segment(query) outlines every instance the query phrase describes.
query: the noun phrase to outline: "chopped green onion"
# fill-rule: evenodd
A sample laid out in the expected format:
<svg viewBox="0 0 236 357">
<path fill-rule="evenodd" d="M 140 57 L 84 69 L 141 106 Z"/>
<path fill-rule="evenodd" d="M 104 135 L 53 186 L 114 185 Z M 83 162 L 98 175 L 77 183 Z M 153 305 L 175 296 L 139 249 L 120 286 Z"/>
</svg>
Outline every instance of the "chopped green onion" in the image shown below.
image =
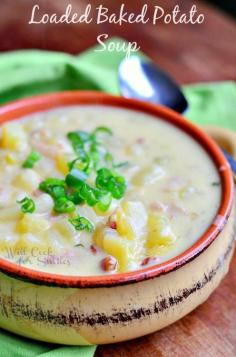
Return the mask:
<svg viewBox="0 0 236 357">
<path fill-rule="evenodd" d="M 94 188 L 85 183 L 84 182 L 80 189 L 80 195 L 83 200 L 90 206 L 94 206 L 98 201 L 99 194 L 99 190 L 98 190 Z"/>
<path fill-rule="evenodd" d="M 74 132 L 69 132 L 67 135 L 68 139 L 70 140 L 72 144 L 77 143 L 85 144 L 84 143 L 90 140 L 90 134 L 84 131 L 76 131 Z"/>
<path fill-rule="evenodd" d="M 74 131 L 76 132 L 71 132 L 67 134 L 67 137 L 70 141 L 74 150 L 77 154 L 81 155 L 81 152 L 85 150 L 84 149 L 85 143 L 90 141 L 90 134 L 86 132 L 82 131 Z"/>
<path fill-rule="evenodd" d="M 126 182 L 124 178 L 113 171 L 110 170 L 106 168 L 101 168 L 103 169 L 98 170 L 97 174 L 96 183 L 96 187 L 102 189 L 103 189 L 111 193 L 113 198 L 119 199 L 122 198 L 125 192 L 126 188 Z"/>
<path fill-rule="evenodd" d="M 68 221 L 73 225 L 75 229 L 80 231 L 85 230 L 89 231 L 87 232 L 92 232 L 94 230 L 94 226 L 87 218 L 80 216 L 77 217 L 68 219 L 70 220 Z"/>
<path fill-rule="evenodd" d="M 77 244 L 73 246 L 76 247 L 80 247 L 84 248 L 84 245 L 80 243 Z"/>
<path fill-rule="evenodd" d="M 21 200 L 17 200 L 17 203 L 21 204 L 21 211 L 24 213 L 32 213 L 34 212 L 36 207 L 34 202 L 31 198 L 25 197 Z"/>
<path fill-rule="evenodd" d="M 99 171 L 98 169 L 96 181 L 96 185 L 98 188 L 107 189 L 108 187 L 109 182 L 112 177 L 113 177 L 112 172 L 110 169 L 106 168 L 101 168 Z"/>
<path fill-rule="evenodd" d="M 54 211 L 58 213 L 69 213 L 74 212 L 75 206 L 84 203 L 90 206 L 96 206 L 99 210 L 104 212 L 108 210 L 112 202 L 113 198 L 118 199 L 122 198 L 126 189 L 126 182 L 124 178 L 112 169 L 116 167 L 123 167 L 129 163 L 123 162 L 115 164 L 111 153 L 106 150 L 99 141 L 97 137 L 98 134 L 103 134 L 114 135 L 109 128 L 101 126 L 96 128 L 91 134 L 84 131 L 78 131 L 70 132 L 67 136 L 77 156 L 74 160 L 68 163 L 69 172 L 66 176 L 64 180 L 56 178 L 49 178 L 39 184 L 39 189 L 49 194 L 54 199 Z M 82 230 L 93 231 L 93 224 L 84 217 L 79 216 L 68 220 L 74 225 L 77 230 Z M 94 188 L 86 182 L 93 170 L 97 173 Z M 110 168 L 105 167 L 99 168 L 105 162 Z"/>
<path fill-rule="evenodd" d="M 111 129 L 107 127 L 103 126 L 99 126 L 101 127 L 97 127 L 93 132 L 94 136 L 95 135 L 98 133 L 104 133 L 109 135 L 113 135 L 113 133 Z"/>
<path fill-rule="evenodd" d="M 75 204 L 76 205 L 81 204 L 85 201 L 81 198 L 80 192 L 79 191 L 75 191 L 73 192 L 68 195 L 67 194 L 67 198 Z"/>
<path fill-rule="evenodd" d="M 125 162 L 116 163 L 118 164 L 113 164 L 113 167 L 116 168 L 120 168 L 125 167 L 129 165 L 129 162 L 127 161 L 123 161 Z"/>
<path fill-rule="evenodd" d="M 109 183 L 108 188 L 109 192 L 111 192 L 112 196 L 117 199 L 119 199 L 123 197 L 126 189 L 126 182 L 124 178 L 125 177 L 119 176 L 114 176 Z"/>
<path fill-rule="evenodd" d="M 86 180 L 88 178 L 88 174 L 83 171 L 80 170 L 76 168 L 73 168 L 66 177 L 66 184 L 70 187 L 80 187 L 82 182 Z"/>
<path fill-rule="evenodd" d="M 41 156 L 39 153 L 40 152 L 35 151 L 31 151 L 31 152 L 27 157 L 23 164 L 22 165 L 23 168 L 33 168 L 37 161 L 38 162 L 40 160 Z"/>
<path fill-rule="evenodd" d="M 60 197 L 65 196 L 65 181 L 60 179 L 54 178 L 49 178 L 39 184 L 39 189 L 47 193 L 54 199 L 56 199 Z"/>
<path fill-rule="evenodd" d="M 112 130 L 104 126 L 96 128 L 92 133 L 88 133 L 83 131 L 77 131 L 68 133 L 67 136 L 71 143 L 74 150 L 83 163 L 85 163 L 83 159 L 86 158 L 90 158 L 90 163 L 85 169 L 83 165 L 81 170 L 85 171 L 92 168 L 96 170 L 96 169 L 101 158 L 105 156 L 101 152 L 101 148 L 102 150 L 101 144 L 98 142 L 96 134 L 101 133 L 105 133 L 109 135 L 113 135 Z M 71 169 L 71 162 L 69 168 Z"/>
<path fill-rule="evenodd" d="M 73 170 L 71 169 L 75 168 L 85 172 L 88 171 L 90 164 L 90 160 L 89 156 L 85 153 L 83 153 L 83 156 L 78 157 L 72 161 L 68 163 L 69 170 Z"/>
<path fill-rule="evenodd" d="M 54 207 L 54 211 L 57 213 L 70 213 L 74 211 L 75 210 L 75 206 L 73 202 L 71 201 L 66 197 L 59 197 L 55 202 Z"/>
<path fill-rule="evenodd" d="M 99 146 L 96 142 L 92 142 L 89 149 L 89 156 L 91 160 L 92 168 L 96 170 L 97 167 L 102 156 L 100 151 Z"/>
<path fill-rule="evenodd" d="M 130 164 L 128 163 L 130 162 L 126 161 L 115 164 L 114 161 L 112 154 L 110 152 L 106 152 L 105 156 L 104 157 L 105 160 L 110 167 L 115 168 L 119 168 L 124 167 Z"/>
<path fill-rule="evenodd" d="M 99 199 L 98 204 L 97 202 L 97 207 L 100 211 L 105 212 L 108 210 L 111 204 L 112 200 L 112 196 L 110 192 L 105 192 L 107 193 L 103 193 Z"/>
<path fill-rule="evenodd" d="M 105 157 L 104 155 L 104 159 L 112 168 L 114 164 L 114 160 L 112 154 L 110 152 L 106 152 Z"/>
</svg>

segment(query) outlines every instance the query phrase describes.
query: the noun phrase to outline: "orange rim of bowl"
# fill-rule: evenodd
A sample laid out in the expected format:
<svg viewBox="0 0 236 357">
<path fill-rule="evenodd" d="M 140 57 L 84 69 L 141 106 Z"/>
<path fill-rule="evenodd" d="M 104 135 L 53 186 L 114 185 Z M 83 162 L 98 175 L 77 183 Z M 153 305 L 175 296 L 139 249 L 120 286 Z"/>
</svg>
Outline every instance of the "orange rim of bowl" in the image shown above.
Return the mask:
<svg viewBox="0 0 236 357">
<path fill-rule="evenodd" d="M 128 99 L 99 92 L 89 91 L 67 91 L 37 96 L 24 99 L 13 102 L 0 108 L 0 125 L 10 120 L 19 119 L 24 116 L 62 106 L 79 105 L 99 105 L 112 106 L 145 113 L 166 121 L 184 131 L 200 144 L 206 151 L 215 164 L 220 174 L 222 187 L 222 194 L 221 203 L 215 219 L 202 236 L 189 248 L 182 253 L 165 262 L 142 269 L 130 272 L 101 276 L 76 276 L 53 274 L 40 271 L 24 267 L 0 257 L 0 270 L 5 273 L 18 279 L 22 279 L 34 283 L 46 285 L 51 285 L 67 287 L 85 287 L 89 288 L 114 286 L 137 282 L 148 279 L 153 278 L 172 271 L 184 265 L 196 257 L 209 246 L 223 229 L 227 221 L 231 211 L 233 203 L 233 199 L 234 187 L 232 174 L 228 163 L 223 154 L 215 142 L 202 130 L 171 109 L 132 99 Z"/>
</svg>

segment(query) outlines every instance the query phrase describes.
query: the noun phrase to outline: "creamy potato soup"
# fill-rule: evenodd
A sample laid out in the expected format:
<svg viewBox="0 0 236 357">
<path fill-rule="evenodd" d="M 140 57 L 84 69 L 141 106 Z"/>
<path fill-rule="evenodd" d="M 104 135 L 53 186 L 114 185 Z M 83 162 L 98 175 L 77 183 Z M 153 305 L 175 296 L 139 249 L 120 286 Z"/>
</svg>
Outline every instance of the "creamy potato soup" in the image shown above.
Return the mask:
<svg viewBox="0 0 236 357">
<path fill-rule="evenodd" d="M 1 127 L 0 140 L 0 255 L 9 260 L 33 269 L 67 275 L 99 275 L 136 270 L 165 261 L 184 251 L 194 243 L 210 225 L 219 207 L 221 196 L 220 177 L 213 163 L 204 150 L 188 135 L 162 120 L 157 120 L 144 113 L 104 106 L 87 105 L 64 107 L 31 115 L 19 120 L 8 122 Z"/>
</svg>

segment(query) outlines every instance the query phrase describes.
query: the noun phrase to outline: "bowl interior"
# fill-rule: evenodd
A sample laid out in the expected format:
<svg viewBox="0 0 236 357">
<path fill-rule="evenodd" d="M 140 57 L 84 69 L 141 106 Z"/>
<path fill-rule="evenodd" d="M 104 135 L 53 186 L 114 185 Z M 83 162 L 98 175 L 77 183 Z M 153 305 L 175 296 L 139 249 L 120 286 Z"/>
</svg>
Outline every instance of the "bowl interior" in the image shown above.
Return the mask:
<svg viewBox="0 0 236 357">
<path fill-rule="evenodd" d="M 180 115 L 170 109 L 148 103 L 135 100 L 112 96 L 104 93 L 85 91 L 69 91 L 33 97 L 17 101 L 0 108 L 0 124 L 12 120 L 37 112 L 55 108 L 60 106 L 79 105 L 105 105 L 119 107 L 143 112 L 168 122 L 178 127 L 189 135 L 203 147 L 214 162 L 220 174 L 222 189 L 222 193 L 221 204 L 217 214 L 223 219 L 223 226 L 216 221 L 212 223 L 205 233 L 189 248 L 182 253 L 167 261 L 144 269 L 125 273 L 102 276 L 70 276 L 47 273 L 23 267 L 2 258 L 0 258 L 0 270 L 14 277 L 42 284 L 49 285 L 88 287 L 109 286 L 117 285 L 139 281 L 157 276 L 171 271 L 185 264 L 198 255 L 211 244 L 223 228 L 226 223 L 231 211 L 233 200 L 233 193 L 234 189 L 231 171 L 227 161 L 221 151 L 211 138 L 199 128 L 186 120 Z"/>
</svg>

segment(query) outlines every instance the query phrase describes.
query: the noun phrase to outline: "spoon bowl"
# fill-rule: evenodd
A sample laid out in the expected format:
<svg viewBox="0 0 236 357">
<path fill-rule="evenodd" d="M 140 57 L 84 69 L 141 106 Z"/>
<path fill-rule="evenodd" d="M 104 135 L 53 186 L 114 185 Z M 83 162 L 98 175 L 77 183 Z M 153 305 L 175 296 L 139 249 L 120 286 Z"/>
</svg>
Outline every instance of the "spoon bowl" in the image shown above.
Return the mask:
<svg viewBox="0 0 236 357">
<path fill-rule="evenodd" d="M 133 98 L 147 101 L 156 104 L 160 104 L 168 107 L 182 114 L 188 108 L 188 104 L 180 88 L 171 77 L 158 67 L 152 62 L 136 56 L 133 56 L 128 59 L 124 59 L 119 66 L 118 76 L 121 95 L 127 98 Z"/>
</svg>

